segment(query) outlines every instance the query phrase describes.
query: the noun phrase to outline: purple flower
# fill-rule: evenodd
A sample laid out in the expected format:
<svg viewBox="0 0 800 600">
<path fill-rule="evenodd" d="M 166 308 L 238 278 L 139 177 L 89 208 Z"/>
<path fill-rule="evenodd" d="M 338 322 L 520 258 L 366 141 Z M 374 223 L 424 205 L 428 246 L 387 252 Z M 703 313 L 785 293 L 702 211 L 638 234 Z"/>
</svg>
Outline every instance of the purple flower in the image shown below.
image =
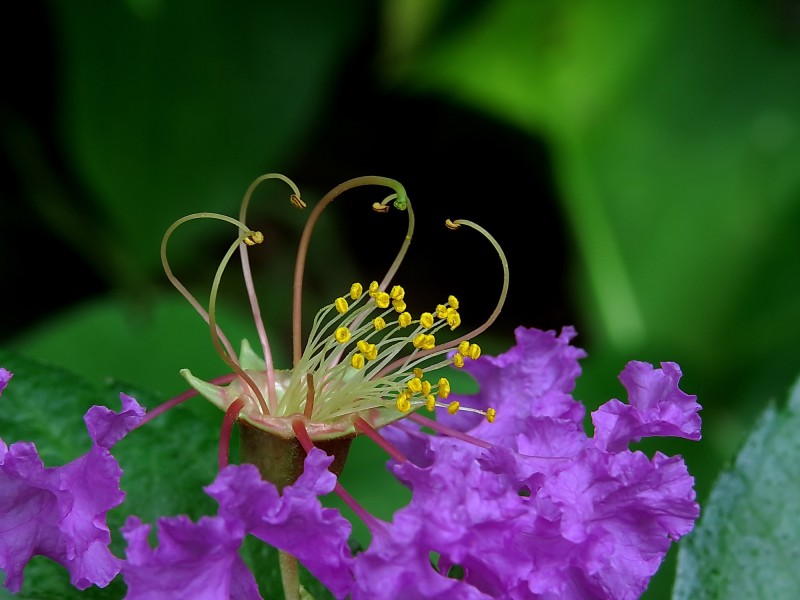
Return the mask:
<svg viewBox="0 0 800 600">
<path fill-rule="evenodd" d="M 594 413 L 595 438 L 587 437 L 582 424 L 583 408 L 570 397 L 584 352 L 568 345 L 575 332 L 569 327 L 562 334 L 517 328 L 517 346 L 499 357 L 482 357 L 466 365 L 481 389 L 477 395 L 458 398 L 464 406 L 499 407 L 493 424 L 443 412 L 437 420 L 494 445 L 486 449 L 456 437 L 430 436 L 408 423 L 385 428 L 385 435 L 412 460 L 390 467 L 396 476 L 412 490 L 412 502 L 397 515 L 424 515 L 422 524 L 396 516 L 393 531 L 409 526 L 419 552 L 434 551 L 440 554 L 439 572 L 455 564 L 464 569 L 463 584 L 494 597 L 635 598 L 642 594 L 672 543 L 691 530 L 699 514 L 692 479 L 682 459 L 657 453 L 651 458 L 628 449 L 628 443 L 652 435 L 670 435 L 698 439 L 700 423 L 696 398 L 679 391 L 680 369 L 672 363 L 664 363 L 660 370 L 643 363 L 630 362 L 620 377 L 630 394 L 630 406 L 613 399 Z"/>
<path fill-rule="evenodd" d="M 144 525 L 137 517 L 129 517 L 122 531 L 128 543 L 127 560 L 123 566 L 123 575 L 128 588 L 126 600 L 155 600 L 163 598 L 193 600 L 197 598 L 243 600 L 261 600 L 255 580 L 238 553 L 240 545 L 245 533 L 240 524 L 230 522 L 220 517 L 203 517 L 195 524 L 186 516 L 158 519 L 159 547 L 154 550 L 148 544 L 149 525 Z"/>
<path fill-rule="evenodd" d="M 254 579 L 237 554 L 245 535 L 252 534 L 273 546 L 294 555 L 338 598 L 346 597 L 352 586 L 352 559 L 346 542 L 352 526 L 336 510 L 322 507 L 317 496 L 331 493 L 336 483 L 336 477 L 328 471 L 332 458 L 320 450 L 313 448 L 305 460 L 303 473 L 293 485 L 285 487 L 281 496 L 273 484 L 263 481 L 254 465 L 228 465 L 205 491 L 220 505 L 218 516 L 204 517 L 195 524 L 185 516 L 159 519 L 159 546 L 152 550 L 147 542 L 149 528 L 134 517 L 129 518 L 123 532 L 128 541 L 127 560 L 121 569 L 129 590 L 128 600 L 155 598 L 231 598 L 245 600 L 260 598 Z"/>
<path fill-rule="evenodd" d="M 80 590 L 93 585 L 106 586 L 120 570 L 120 561 L 109 551 L 110 533 L 106 523 L 106 513 L 124 500 L 124 494 L 119 487 L 122 470 L 108 450 L 144 418 L 144 409 L 131 397 L 121 394 L 122 409 L 118 414 L 103 406 L 92 406 L 84 418 L 93 445 L 89 452 L 62 467 L 45 468 L 33 443 L 21 442 L 8 446 L 0 440 L 0 565 L 6 572 L 5 586 L 12 592 L 18 592 L 22 587 L 24 567 L 34 555 L 46 556 L 68 568 L 71 583 Z"/>
<path fill-rule="evenodd" d="M 637 442 L 644 437 L 659 436 L 671 436 L 699 440 L 701 420 L 697 413 L 700 409 L 696 396 L 686 394 L 677 387 L 682 374 L 677 364 L 669 362 L 661 363 L 661 369 L 655 369 L 647 363 L 631 361 L 618 377 L 629 393 L 629 405 L 612 398 L 591 415 L 596 430 L 595 439 L 598 444 L 611 451 L 618 451 L 627 447 L 630 442 Z"/>
<path fill-rule="evenodd" d="M 1 396 L 3 391 L 14 374 L 4 368 L 0 367 L 0 394 Z"/>
</svg>

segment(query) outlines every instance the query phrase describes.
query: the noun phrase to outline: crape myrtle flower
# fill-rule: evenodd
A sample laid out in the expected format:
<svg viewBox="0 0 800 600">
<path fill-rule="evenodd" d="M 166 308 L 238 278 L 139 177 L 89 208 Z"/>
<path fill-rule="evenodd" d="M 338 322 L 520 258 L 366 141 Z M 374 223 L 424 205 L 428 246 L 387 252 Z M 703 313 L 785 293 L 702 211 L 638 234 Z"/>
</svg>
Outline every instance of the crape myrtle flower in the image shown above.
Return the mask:
<svg viewBox="0 0 800 600">
<path fill-rule="evenodd" d="M 295 184 L 280 174 L 268 174 L 257 179 L 246 192 L 238 220 L 214 213 L 196 213 L 177 220 L 167 231 L 162 242 L 162 260 L 167 276 L 207 322 L 215 348 L 234 373 L 206 383 L 186 369 L 181 373 L 193 388 L 225 412 L 220 439 L 220 477 L 205 491 L 221 502 L 218 517 L 235 524 L 228 539 L 212 536 L 212 544 L 229 557 L 228 549 L 238 547 L 243 534 L 255 535 L 280 550 L 283 582 L 288 598 L 298 594 L 297 559 L 338 597 L 366 597 L 353 588 L 353 573 L 360 556 L 353 557 L 347 548 L 350 526 L 337 511 L 309 509 L 318 495 L 336 492 L 371 529 L 376 548 L 382 535 L 387 551 L 393 537 L 387 533 L 392 527 L 369 514 L 335 481 L 346 459 L 350 443 L 355 435 L 366 435 L 392 454 L 393 448 L 377 431 L 412 414 L 418 408 L 472 411 L 491 422 L 496 415 L 493 409 L 472 409 L 447 400 L 452 390 L 448 378 L 429 375 L 450 364 L 459 367 L 480 356 L 481 348 L 469 339 L 485 330 L 499 314 L 508 289 L 508 269 L 505 257 L 493 237 L 478 225 L 466 220 L 446 221 L 447 228 L 455 230 L 464 226 L 480 232 L 498 251 L 504 274 L 503 287 L 494 313 L 479 329 L 442 343 L 436 339 L 460 327 L 459 300 L 454 296 L 416 317 L 409 312 L 403 286 L 389 285 L 407 250 L 414 232 L 414 214 L 404 188 L 396 181 L 381 177 L 359 177 L 339 185 L 324 196 L 311 212 L 300 241 L 293 292 L 293 369 L 285 371 L 274 367 L 249 267 L 248 250 L 265 241 L 265 235 L 246 226 L 246 214 L 252 192 L 261 181 L 278 178 L 292 188 L 291 203 L 298 208 L 306 207 Z M 408 216 L 408 230 L 396 257 L 382 281 L 368 284 L 353 283 L 347 291 L 317 313 L 303 348 L 300 316 L 304 264 L 313 228 L 324 208 L 347 190 L 364 185 L 387 186 L 394 192 L 372 208 L 383 214 L 392 206 Z M 235 225 L 241 232 L 224 255 L 213 282 L 206 310 L 174 275 L 167 259 L 167 243 L 177 227 L 199 218 L 217 219 Z M 245 282 L 258 333 L 261 358 L 245 340 L 238 356 L 216 321 L 216 299 L 224 270 L 237 248 L 240 252 Z M 202 570 L 203 557 L 185 557 L 176 540 L 176 529 L 191 537 L 202 527 L 211 528 L 212 521 L 193 523 L 185 519 L 164 521 L 168 531 L 162 546 L 148 553 L 140 541 L 142 524 L 132 520 L 126 534 L 134 546 L 122 573 L 126 580 L 145 586 L 150 577 L 141 575 L 140 569 L 195 565 L 189 570 Z M 232 468 L 226 454 L 233 423 L 239 424 L 243 462 L 255 465 L 264 481 L 258 494 L 248 495 L 249 486 L 228 486 L 229 494 L 217 495 Z M 431 594 L 468 587 L 433 568 L 427 551 L 417 557 L 426 570 L 415 579 L 440 581 L 438 586 L 423 586 Z M 330 458 L 323 488 L 307 483 L 308 461 L 322 449 Z M 297 494 L 304 495 L 305 523 L 298 514 L 289 521 L 272 521 L 264 515 L 285 511 L 281 506 Z M 149 419 L 190 396 L 185 394 L 151 412 Z M 224 560 L 226 583 L 238 563 Z M 408 590 L 400 589 L 401 596 L 410 598 Z M 318 523 L 311 523 L 312 515 L 319 515 Z"/>
<path fill-rule="evenodd" d="M 8 447 L 0 438 L 0 566 L 6 573 L 5 586 L 12 592 L 20 591 L 23 580 L 23 568 L 34 555 L 43 555 L 63 565 L 69 571 L 71 584 L 81 590 L 93 585 L 106 586 L 120 571 L 120 561 L 108 548 L 111 538 L 106 522 L 106 513 L 121 503 L 125 495 L 120 489 L 121 469 L 109 450 L 142 420 L 145 410 L 132 398 L 121 393 L 122 410 L 118 413 L 101 406 L 92 406 L 83 417 L 93 446 L 87 453 L 60 467 L 45 467 L 33 442 L 17 442 Z M 0 393 L 12 374 L 0 368 Z"/>
<path fill-rule="evenodd" d="M 644 453 L 629 451 L 628 444 L 649 436 L 668 435 L 695 440 L 700 438 L 699 404 L 677 387 L 682 373 L 675 363 L 662 363 L 661 370 L 640 362 L 630 362 L 619 377 L 629 394 L 629 404 L 612 399 L 593 413 L 594 436 L 588 438 L 583 428 L 583 407 L 571 397 L 583 352 L 569 344 L 575 330 L 566 327 L 561 334 L 518 327 L 516 347 L 497 357 L 483 357 L 465 366 L 481 387 L 477 395 L 455 398 L 475 406 L 497 406 L 497 418 L 491 427 L 461 415 L 440 414 L 439 423 L 453 428 L 449 436 L 430 436 L 408 423 L 385 429 L 385 434 L 410 460 L 393 464 L 394 474 L 413 490 L 412 503 L 394 516 L 423 515 L 427 542 L 443 550 L 439 568 L 456 564 L 464 571 L 463 580 L 497 597 L 638 598 L 665 556 L 671 542 L 688 533 L 699 515 L 692 479 L 682 459 L 657 453 L 650 459 Z"/>
<path fill-rule="evenodd" d="M 185 516 L 159 518 L 156 548 L 147 542 L 151 527 L 132 515 L 125 524 L 126 558 L 118 562 L 131 599 L 156 597 L 256 599 L 262 596 L 238 553 L 245 535 L 252 535 L 278 549 L 285 597 L 300 598 L 298 560 L 338 598 L 630 598 L 640 595 L 671 543 L 690 530 L 698 513 L 692 482 L 681 459 L 629 451 L 627 443 L 656 434 L 700 438 L 696 399 L 679 391 L 680 369 L 668 362 L 659 369 L 632 362 L 621 376 L 630 396 L 628 405 L 614 400 L 595 413 L 595 436 L 587 437 L 582 425 L 584 407 L 571 396 L 585 352 L 569 344 L 576 332 L 566 327 L 561 334 L 518 328 L 516 346 L 499 357 L 485 357 L 473 339 L 488 328 L 500 313 L 508 288 L 508 265 L 502 250 L 490 234 L 469 220 L 446 221 L 451 230 L 464 226 L 480 233 L 497 251 L 503 270 L 503 285 L 497 305 L 485 324 L 464 335 L 450 334 L 460 326 L 459 301 L 454 296 L 414 317 L 407 307 L 404 287 L 390 284 L 414 234 L 414 214 L 403 186 L 384 177 L 357 177 L 334 188 L 312 209 L 299 243 L 293 291 L 293 369 L 275 369 L 250 270 L 248 252 L 266 237 L 246 225 L 247 207 L 257 184 L 275 178 L 292 187 L 291 203 L 305 209 L 297 187 L 283 175 L 269 174 L 256 179 L 245 194 L 238 220 L 214 213 L 196 213 L 179 219 L 167 230 L 162 243 L 162 260 L 167 276 L 207 322 L 214 347 L 233 372 L 205 383 L 187 370 L 181 372 L 193 389 L 151 411 L 140 425 L 199 393 L 224 411 L 220 433 L 218 478 L 204 489 L 220 505 L 217 513 L 193 522 Z M 397 255 L 381 282 L 357 284 L 318 312 L 306 338 L 300 320 L 304 264 L 313 229 L 324 208 L 349 189 L 365 185 L 390 187 L 393 193 L 372 207 L 386 213 L 390 205 L 408 215 L 408 231 Z M 175 276 L 166 258 L 167 242 L 178 226 L 199 218 L 225 221 L 241 231 L 220 262 L 205 309 Z M 412 491 L 412 501 L 387 523 L 372 516 L 338 482 L 353 437 L 365 435 L 390 454 L 389 470 Z M 262 356 L 245 341 L 238 356 L 216 321 L 217 294 L 225 267 L 238 248 Z M 319 496 L 337 493 L 371 531 L 369 548 L 352 556 L 346 545 L 351 526 L 337 510 L 321 508 Z M 465 368 L 481 386 L 476 396 L 456 396 L 441 368 Z M 228 464 L 228 447 L 234 424 L 238 424 L 243 465 Z M 437 413 L 434 420 L 416 411 Z"/>
</svg>

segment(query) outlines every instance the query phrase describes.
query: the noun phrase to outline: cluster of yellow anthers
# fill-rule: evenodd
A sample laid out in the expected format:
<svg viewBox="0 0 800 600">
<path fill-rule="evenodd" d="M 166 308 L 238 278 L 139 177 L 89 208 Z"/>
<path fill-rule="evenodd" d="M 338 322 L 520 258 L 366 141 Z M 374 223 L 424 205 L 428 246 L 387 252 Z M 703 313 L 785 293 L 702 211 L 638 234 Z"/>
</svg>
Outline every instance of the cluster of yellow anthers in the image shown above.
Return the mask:
<svg viewBox="0 0 800 600">
<path fill-rule="evenodd" d="M 384 309 L 386 313 L 376 316 L 364 327 L 356 330 L 359 335 L 366 334 L 355 343 L 355 349 L 350 356 L 350 365 L 355 369 L 363 369 L 368 361 L 375 361 L 379 356 L 378 345 L 370 341 L 373 335 L 383 331 L 387 328 L 386 316 L 393 311 L 398 313 L 395 325 L 397 330 L 416 325 L 411 334 L 395 338 L 409 340 L 416 350 L 432 350 L 436 347 L 435 332 L 446 325 L 453 331 L 462 323 L 458 311 L 459 303 L 455 296 L 450 295 L 446 304 L 437 305 L 435 312 L 423 312 L 417 320 L 406 310 L 405 291 L 400 285 L 393 286 L 389 293 L 379 290 L 379 283 L 373 280 L 368 289 L 368 295 L 378 309 Z M 450 393 L 450 385 L 447 378 L 441 377 L 435 385 L 424 379 L 424 370 L 418 366 L 414 366 L 409 379 L 408 371 L 404 370 L 404 379 L 400 382 L 406 386 L 397 394 L 395 404 L 400 412 L 408 412 L 414 406 L 425 406 L 430 412 L 437 406 L 446 406 L 451 415 L 461 408 L 457 400 L 445 405 L 436 401 L 436 397 L 447 399 Z M 461 342 L 450 360 L 453 365 L 459 368 L 463 367 L 465 358 L 477 359 L 481 352 L 479 345 L 465 340 Z M 347 325 L 340 325 L 333 335 L 338 344 L 348 344 L 353 338 L 353 333 Z M 341 296 L 333 303 L 339 315 L 345 315 L 350 309 L 347 299 Z M 359 283 L 353 283 L 348 297 L 356 302 L 363 297 L 363 286 Z M 494 420 L 495 411 L 491 408 L 486 415 L 490 422 Z M 364 321 L 363 314 L 350 322 Z M 393 342 L 391 336 L 385 335 L 383 341 Z"/>
<path fill-rule="evenodd" d="M 438 405 L 453 414 L 462 408 L 458 402 L 442 403 L 450 394 L 450 382 L 442 376 L 435 384 L 424 378 L 425 373 L 449 365 L 463 367 L 465 359 L 477 359 L 482 351 L 477 344 L 464 340 L 450 356 L 450 346 L 436 346 L 435 334 L 445 326 L 454 331 L 460 324 L 459 301 L 452 295 L 432 312 L 423 312 L 417 320 L 407 311 L 404 288 L 396 284 L 388 291 L 381 291 L 378 281 L 373 281 L 365 292 L 361 283 L 353 283 L 348 294 L 339 298 L 318 313 L 297 374 L 314 374 L 315 416 L 333 419 L 349 413 L 371 409 L 395 409 L 404 413 L 423 406 L 432 412 Z M 308 386 L 307 377 L 293 377 L 286 391 L 286 396 L 302 397 L 304 384 Z M 463 410 L 481 412 L 491 423 L 496 415 L 494 410 L 482 411 L 464 406 Z"/>
</svg>

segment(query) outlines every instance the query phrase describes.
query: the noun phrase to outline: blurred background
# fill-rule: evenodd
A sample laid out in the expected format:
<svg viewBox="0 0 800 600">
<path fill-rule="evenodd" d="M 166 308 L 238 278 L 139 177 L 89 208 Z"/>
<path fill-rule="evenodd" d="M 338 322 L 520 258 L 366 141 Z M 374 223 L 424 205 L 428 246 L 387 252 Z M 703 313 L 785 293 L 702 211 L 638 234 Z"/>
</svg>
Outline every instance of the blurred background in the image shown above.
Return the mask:
<svg viewBox="0 0 800 600">
<path fill-rule="evenodd" d="M 295 181 L 309 205 L 347 178 L 370 174 L 396 178 L 406 187 L 418 217 L 415 239 L 395 282 L 405 285 L 412 313 L 428 309 L 452 293 L 460 298 L 465 325 L 479 325 L 491 312 L 502 285 L 500 263 L 480 236 L 444 229 L 444 218 L 471 218 L 493 233 L 508 255 L 512 279 L 506 308 L 491 331 L 478 340 L 490 354 L 509 348 L 517 325 L 553 329 L 573 324 L 588 355 L 575 395 L 591 409 L 626 392 L 615 378 L 628 360 L 675 361 L 683 367 L 682 389 L 700 396 L 705 438 L 698 444 L 667 440 L 643 448 L 685 455 L 702 502 L 719 470 L 731 459 L 752 421 L 770 401 L 782 402 L 800 367 L 800 1 L 790 0 L 712 2 L 593 0 L 406 0 L 292 3 L 165 0 L 31 1 L 8 8 L 3 46 L 5 85 L 0 101 L 2 190 L 0 220 L 1 306 L 0 347 L 62 367 L 100 384 L 112 378 L 168 398 L 184 390 L 180 367 L 206 378 L 225 373 L 202 322 L 164 277 L 159 256 L 162 235 L 172 222 L 189 212 L 214 211 L 234 215 L 250 182 L 262 173 L 281 172 Z M 387 195 L 376 187 L 345 195 L 325 212 L 312 239 L 306 278 L 306 324 L 319 307 L 348 290 L 351 281 L 381 279 L 406 233 L 403 214 L 376 215 L 369 205 Z M 291 279 L 304 215 L 288 204 L 288 187 L 269 181 L 255 192 L 248 224 L 264 230 L 268 242 L 250 254 L 277 363 L 289 366 Z M 205 303 L 217 264 L 236 233 L 227 224 L 191 222 L 170 239 L 169 258 L 176 274 Z M 256 338 L 237 268 L 233 264 L 222 283 L 219 322 L 231 339 Z M 646 597 L 668 598 L 675 566 L 672 553 Z M 377 505 L 386 499 L 353 468 L 351 487 Z"/>
</svg>

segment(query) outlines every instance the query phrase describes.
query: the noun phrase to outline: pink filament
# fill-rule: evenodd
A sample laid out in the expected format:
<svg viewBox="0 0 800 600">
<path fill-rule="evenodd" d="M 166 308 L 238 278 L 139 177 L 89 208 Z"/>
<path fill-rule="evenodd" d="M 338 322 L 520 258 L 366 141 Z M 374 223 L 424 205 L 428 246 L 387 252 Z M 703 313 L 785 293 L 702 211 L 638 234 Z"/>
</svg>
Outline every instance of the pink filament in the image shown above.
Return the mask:
<svg viewBox="0 0 800 600">
<path fill-rule="evenodd" d="M 439 423 L 436 421 L 415 413 L 408 416 L 409 419 L 419 424 L 430 428 L 440 433 L 486 449 L 490 449 L 494 446 L 488 442 L 464 433 L 455 429 Z"/>
<path fill-rule="evenodd" d="M 379 521 L 358 503 L 344 488 L 337 480 L 334 491 L 342 500 L 367 526 L 373 532 L 381 526 Z M 292 424 L 293 429 L 299 442 L 307 454 L 315 447 L 303 423 L 300 419 L 295 419 Z"/>
<path fill-rule="evenodd" d="M 228 465 L 230 441 L 234 424 L 240 413 L 244 407 L 245 403 L 243 399 L 239 397 L 228 407 L 225 413 L 221 427 L 218 451 L 218 459 L 220 471 Z"/>
<path fill-rule="evenodd" d="M 382 436 L 367 422 L 362 417 L 357 417 L 354 421 L 354 425 L 356 430 L 370 438 L 374 442 L 391 456 L 392 458 L 401 463 L 408 461 L 399 449 L 398 449 Z"/>
<path fill-rule="evenodd" d="M 147 413 L 143 420 L 136 427 L 140 427 L 166 411 L 199 394 L 199 392 L 193 389 L 189 389 L 177 396 L 163 403 Z M 227 374 L 210 380 L 209 383 L 217 384 L 227 383 L 236 378 L 236 374 Z"/>
</svg>

